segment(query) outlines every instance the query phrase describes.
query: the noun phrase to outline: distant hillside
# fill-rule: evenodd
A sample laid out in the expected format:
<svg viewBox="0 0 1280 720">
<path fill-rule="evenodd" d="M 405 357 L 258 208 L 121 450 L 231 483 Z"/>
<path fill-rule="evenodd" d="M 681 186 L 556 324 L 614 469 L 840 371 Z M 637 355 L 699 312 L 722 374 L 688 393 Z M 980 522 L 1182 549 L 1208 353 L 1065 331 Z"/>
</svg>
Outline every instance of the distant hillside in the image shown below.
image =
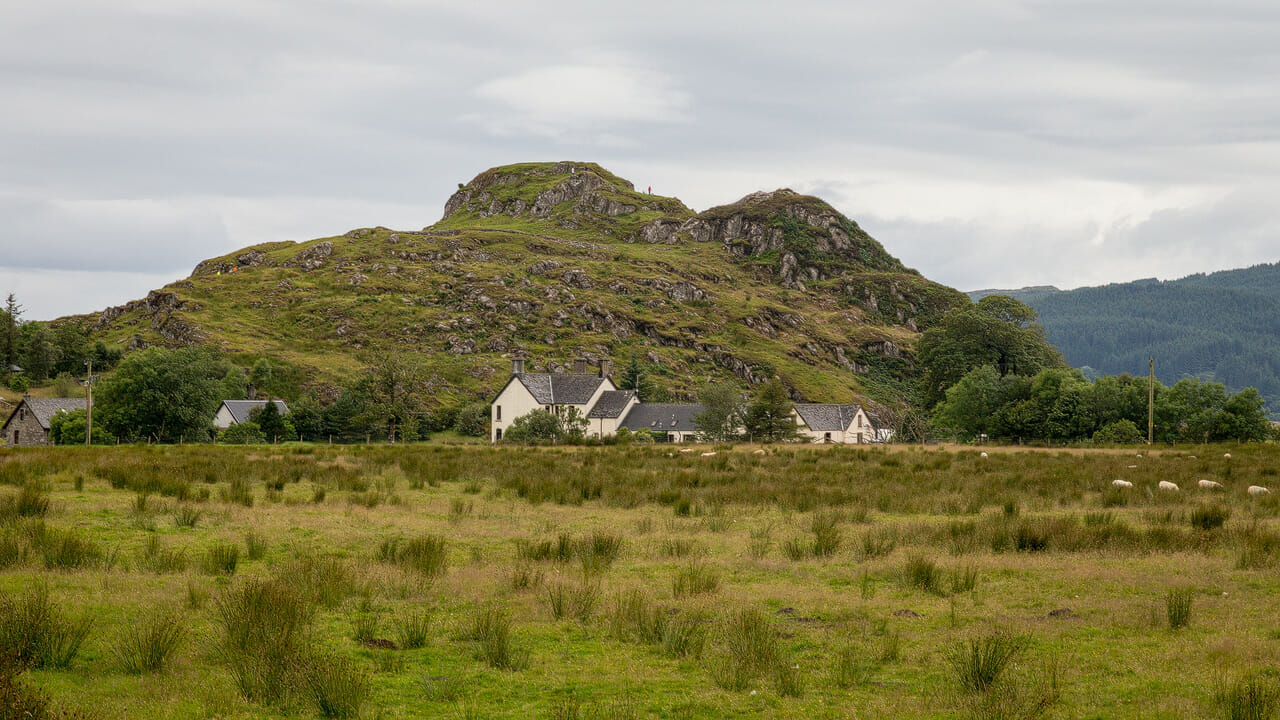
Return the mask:
<svg viewBox="0 0 1280 720">
<path fill-rule="evenodd" d="M 1071 365 L 1090 368 L 1102 374 L 1146 374 L 1148 357 L 1155 357 L 1157 377 L 1167 384 L 1187 375 L 1223 383 L 1233 391 L 1249 386 L 1258 388 L 1274 418 L 1280 411 L 1280 263 L 1207 274 L 1199 274 L 1168 282 L 1152 279 L 1068 291 L 1032 294 L 1023 299 L 1038 312 L 1051 342 L 1060 348 Z"/>
<path fill-rule="evenodd" d="M 1063 292 L 1054 286 L 1032 286 L 1014 290 L 1008 289 L 987 289 L 967 292 L 966 295 L 974 302 L 991 295 L 1006 295 L 1027 304 L 1051 294 Z"/>
<path fill-rule="evenodd" d="M 530 369 L 561 368 L 577 356 L 625 365 L 633 353 L 650 367 L 654 380 L 677 397 L 690 397 L 708 379 L 734 378 L 751 385 L 777 375 L 802 399 L 830 402 L 898 400 L 915 374 L 910 354 L 919 333 L 948 309 L 966 302 L 964 295 L 909 270 L 859 227 L 821 200 L 786 190 L 756 193 L 730 204 L 696 214 L 677 199 L 636 192 L 631 183 L 592 163 L 561 162 L 504 166 L 481 173 L 448 198 L 442 220 L 421 230 L 357 229 L 335 237 L 254 246 L 200 263 L 189 277 L 131 303 L 82 317 L 100 338 L 120 346 L 214 344 L 245 366 L 264 355 L 285 361 L 285 370 L 329 397 L 379 350 L 409 354 L 421 365 L 438 404 L 458 404 L 487 398 L 505 382 L 513 354 L 527 356 Z"/>
</svg>

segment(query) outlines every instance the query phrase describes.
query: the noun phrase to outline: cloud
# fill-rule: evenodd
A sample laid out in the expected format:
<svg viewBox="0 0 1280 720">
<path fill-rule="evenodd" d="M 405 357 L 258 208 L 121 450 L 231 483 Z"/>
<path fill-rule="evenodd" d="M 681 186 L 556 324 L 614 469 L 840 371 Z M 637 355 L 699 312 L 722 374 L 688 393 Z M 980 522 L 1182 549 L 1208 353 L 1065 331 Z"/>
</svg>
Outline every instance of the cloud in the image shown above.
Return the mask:
<svg viewBox="0 0 1280 720">
<path fill-rule="evenodd" d="M 573 64 L 544 66 L 486 81 L 476 88 L 474 95 L 500 108 L 475 114 L 469 118 L 479 121 L 492 135 L 533 135 L 565 140 L 584 133 L 592 134 L 599 144 L 612 145 L 625 144 L 625 137 L 606 129 L 641 124 L 668 124 L 688 121 L 692 98 L 669 76 L 659 71 L 635 65 L 609 61 L 604 64 Z"/>
<path fill-rule="evenodd" d="M 12 268 L 25 268 L 144 273 L 173 270 L 186 264 L 193 248 L 225 248 L 228 243 L 227 233 L 217 213 L 209 208 L 177 201 L 136 200 L 56 200 L 0 194 L 0 225 L 6 228 L 6 251 L 3 265 Z"/>
</svg>

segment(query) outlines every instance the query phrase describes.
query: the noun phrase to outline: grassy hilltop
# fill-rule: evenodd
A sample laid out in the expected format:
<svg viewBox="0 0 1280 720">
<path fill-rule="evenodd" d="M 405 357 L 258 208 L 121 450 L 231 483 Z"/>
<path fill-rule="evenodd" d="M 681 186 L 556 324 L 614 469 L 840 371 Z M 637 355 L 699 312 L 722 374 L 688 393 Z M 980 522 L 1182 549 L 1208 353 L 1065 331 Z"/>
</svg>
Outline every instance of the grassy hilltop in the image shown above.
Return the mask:
<svg viewBox="0 0 1280 720">
<path fill-rule="evenodd" d="M 677 396 L 689 396 L 706 380 L 733 378 L 751 384 L 779 375 L 802 398 L 815 401 L 895 400 L 914 371 L 910 352 L 919 332 L 966 297 L 903 267 L 876 241 L 823 201 L 786 190 L 756 194 L 697 215 L 675 198 L 648 195 L 593 163 L 517 164 L 488 170 L 458 189 L 439 222 L 419 231 L 367 228 L 313 241 L 261 244 L 200 263 L 190 276 L 134 302 L 85 317 L 99 337 L 119 346 L 215 344 L 246 365 L 265 355 L 283 362 L 310 386 L 324 391 L 358 372 L 368 354 L 383 351 L 413 354 L 436 389 L 435 403 L 454 404 L 485 398 L 504 382 L 512 353 L 525 353 L 539 370 L 583 356 L 625 364 L 633 353 L 649 365 L 656 381 Z"/>
</svg>

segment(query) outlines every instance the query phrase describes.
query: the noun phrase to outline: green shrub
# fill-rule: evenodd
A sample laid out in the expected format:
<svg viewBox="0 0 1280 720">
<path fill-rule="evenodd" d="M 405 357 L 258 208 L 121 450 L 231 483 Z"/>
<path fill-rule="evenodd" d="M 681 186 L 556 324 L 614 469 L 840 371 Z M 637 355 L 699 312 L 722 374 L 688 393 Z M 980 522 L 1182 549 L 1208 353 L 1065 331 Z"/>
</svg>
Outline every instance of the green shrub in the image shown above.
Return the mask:
<svg viewBox="0 0 1280 720">
<path fill-rule="evenodd" d="M 677 615 L 669 620 L 663 629 L 661 644 L 663 655 L 669 658 L 676 659 L 687 657 L 701 657 L 706 639 L 706 625 L 698 618 L 693 616 Z"/>
<path fill-rule="evenodd" d="M 718 685 L 727 689 L 738 690 L 745 688 L 750 681 L 764 673 L 775 670 L 781 658 L 776 634 L 768 618 L 756 609 L 742 609 L 731 615 L 722 628 L 721 645 L 724 652 L 717 666 L 713 667 L 713 676 Z"/>
<path fill-rule="evenodd" d="M 111 649 L 112 654 L 121 668 L 126 672 L 136 674 L 155 672 L 160 670 L 186 639 L 187 628 L 183 617 L 177 611 L 155 615 L 131 622 L 117 638 Z"/>
</svg>

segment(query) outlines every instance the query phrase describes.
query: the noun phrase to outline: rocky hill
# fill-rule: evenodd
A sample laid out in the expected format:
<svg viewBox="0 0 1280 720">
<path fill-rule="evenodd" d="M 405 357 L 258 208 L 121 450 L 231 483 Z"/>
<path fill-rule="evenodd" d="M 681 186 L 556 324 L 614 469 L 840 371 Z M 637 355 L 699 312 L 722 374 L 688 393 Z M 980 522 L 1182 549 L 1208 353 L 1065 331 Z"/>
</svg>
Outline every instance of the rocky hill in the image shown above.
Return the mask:
<svg viewBox="0 0 1280 720">
<path fill-rule="evenodd" d="M 633 353 L 650 366 L 655 381 L 676 397 L 690 397 L 707 379 L 735 378 L 750 385 L 779 375 L 798 399 L 835 402 L 855 399 L 894 402 L 914 373 L 910 352 L 920 331 L 967 297 L 907 269 L 868 234 L 825 202 L 787 190 L 755 193 L 735 202 L 696 214 L 677 199 L 637 192 L 632 184 L 591 163 L 563 162 L 505 166 L 482 172 L 448 199 L 442 220 L 421 230 L 359 229 L 324 239 L 258 245 L 200 263 L 190 276 L 133 302 L 82 318 L 100 338 L 125 346 L 217 344 L 246 366 L 259 357 L 276 358 L 324 395 L 361 368 L 371 353 L 390 351 L 411 354 L 427 374 L 439 404 L 456 404 L 488 397 L 505 382 L 512 355 L 527 356 L 530 369 L 562 368 L 579 356 L 625 365 Z"/>
</svg>

